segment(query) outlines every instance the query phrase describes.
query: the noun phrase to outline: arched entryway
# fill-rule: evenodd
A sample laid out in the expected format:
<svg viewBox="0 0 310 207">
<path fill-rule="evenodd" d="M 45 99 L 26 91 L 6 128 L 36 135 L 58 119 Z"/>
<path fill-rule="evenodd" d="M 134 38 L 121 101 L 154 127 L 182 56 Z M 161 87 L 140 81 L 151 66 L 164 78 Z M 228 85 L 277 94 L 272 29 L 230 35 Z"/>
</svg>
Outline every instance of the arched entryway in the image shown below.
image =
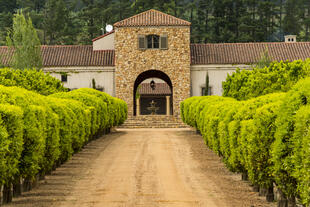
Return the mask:
<svg viewBox="0 0 310 207">
<path fill-rule="evenodd" d="M 167 95 L 166 98 L 166 102 L 165 102 L 167 105 L 166 115 L 173 115 L 173 88 L 171 80 L 167 74 L 161 71 L 157 70 L 148 70 L 139 74 L 135 81 L 133 89 L 133 113 L 135 117 L 137 114 L 137 101 L 136 96 L 139 85 L 145 80 L 155 78 L 163 80 L 169 87 L 171 92 L 168 97 Z M 138 114 L 140 112 L 140 108 L 139 107 L 139 111 Z"/>
</svg>

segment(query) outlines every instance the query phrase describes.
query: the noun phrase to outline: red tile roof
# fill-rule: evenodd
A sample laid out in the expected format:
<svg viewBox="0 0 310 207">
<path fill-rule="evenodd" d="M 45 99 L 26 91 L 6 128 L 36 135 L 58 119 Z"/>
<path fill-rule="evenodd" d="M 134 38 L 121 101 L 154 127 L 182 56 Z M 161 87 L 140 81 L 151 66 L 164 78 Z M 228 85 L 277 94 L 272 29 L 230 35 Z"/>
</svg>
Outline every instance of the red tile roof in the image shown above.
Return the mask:
<svg viewBox="0 0 310 207">
<path fill-rule="evenodd" d="M 138 90 L 141 96 L 142 95 L 171 95 L 171 91 L 169 85 L 166 83 L 156 83 L 156 85 L 155 90 L 152 90 L 149 83 L 142 83 L 141 85 L 140 83 L 140 88 Z"/>
<path fill-rule="evenodd" d="M 191 44 L 191 65 L 216 64 L 249 64 L 258 62 L 261 58 L 264 51 L 268 50 L 268 53 L 272 60 L 275 61 L 287 60 L 291 61 L 300 59 L 304 60 L 305 59 L 310 58 L 310 42 L 285 43 L 283 42 L 275 42 L 271 43 L 233 43 L 211 44 Z"/>
<path fill-rule="evenodd" d="M 60 45 L 62 46 L 43 46 L 41 47 L 43 63 L 43 67 L 55 67 L 60 66 L 58 67 L 73 66 L 114 66 L 115 52 L 114 50 L 105 50 L 93 51 L 92 45 L 86 45 L 66 46 Z M 0 58 L 5 65 L 8 65 L 9 61 L 12 56 L 12 52 L 6 47 L 0 47 Z"/>
<path fill-rule="evenodd" d="M 150 10 L 146 11 L 136 15 L 123 20 L 118 22 L 113 25 L 116 27 L 126 27 L 145 26 L 189 26 L 192 24 L 189 22 L 175 17 L 153 9 Z"/>
<path fill-rule="evenodd" d="M 93 42 L 102 38 L 111 34 L 115 32 L 113 29 L 112 31 L 102 35 L 93 39 L 92 38 L 92 42 Z"/>
<path fill-rule="evenodd" d="M 256 63 L 261 58 L 262 54 L 267 48 L 270 57 L 275 61 L 288 60 L 293 60 L 310 58 L 310 42 L 306 42 L 288 43 L 280 42 L 278 43 L 234 43 L 212 44 L 191 44 L 191 65 L 218 64 L 247 64 Z M 42 46 L 43 67 L 48 67 L 84 66 L 114 66 L 115 52 L 114 50 L 105 50 L 93 51 L 92 45 L 77 45 L 75 46 Z M 0 62 L 2 62 L 7 66 L 12 55 L 12 51 L 9 52 L 8 48 L 3 45 L 0 49 Z"/>
</svg>

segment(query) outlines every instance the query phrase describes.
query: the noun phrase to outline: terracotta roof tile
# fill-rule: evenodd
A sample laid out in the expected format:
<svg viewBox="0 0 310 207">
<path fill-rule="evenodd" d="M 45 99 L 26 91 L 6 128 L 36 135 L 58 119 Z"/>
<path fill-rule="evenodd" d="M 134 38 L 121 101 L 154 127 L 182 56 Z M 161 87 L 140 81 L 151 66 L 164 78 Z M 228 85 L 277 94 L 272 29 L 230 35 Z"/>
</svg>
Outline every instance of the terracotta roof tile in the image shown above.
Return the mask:
<svg viewBox="0 0 310 207">
<path fill-rule="evenodd" d="M 45 67 L 62 66 L 60 67 L 71 66 L 114 66 L 114 62 L 115 52 L 114 50 L 105 50 L 93 51 L 92 45 L 87 45 L 65 46 L 42 46 L 41 49 L 43 62 L 43 66 Z M 4 64 L 4 65 L 8 65 L 11 58 L 13 52 L 8 49 L 8 47 L 0 47 L 0 58 Z"/>
<path fill-rule="evenodd" d="M 189 26 L 192 24 L 189 22 L 175 17 L 153 9 L 150 10 L 146 11 L 136 15 L 123 20 L 118 22 L 113 25 L 116 27 L 125 27 L 144 26 Z"/>
<path fill-rule="evenodd" d="M 289 43 L 280 42 L 276 43 L 233 43 L 211 44 L 191 44 L 191 65 L 218 64 L 250 64 L 258 62 L 266 48 L 268 49 L 269 55 L 274 61 L 288 60 L 292 61 L 293 60 L 310 58 L 310 42 L 305 42 Z M 93 51 L 92 45 L 77 45 L 75 46 L 42 46 L 43 67 L 50 67 L 83 66 L 115 66 L 115 50 L 105 50 Z M 3 64 L 8 65 L 10 59 L 11 59 L 13 52 L 8 49 L 8 47 L 2 46 L 0 49 L 0 60 Z"/>
<path fill-rule="evenodd" d="M 304 60 L 310 57 L 310 42 L 285 43 L 283 42 L 275 42 L 271 43 L 231 43 L 209 44 L 191 44 L 191 65 L 216 64 L 250 64 L 258 62 L 261 58 L 263 53 L 267 49 L 269 55 L 273 61 L 289 60 L 290 61 L 301 59 Z"/>
<path fill-rule="evenodd" d="M 152 90 L 149 83 L 144 83 L 140 84 L 139 90 L 138 88 L 140 95 L 171 95 L 171 91 L 169 85 L 166 83 L 156 83 L 156 85 L 155 90 Z"/>
</svg>

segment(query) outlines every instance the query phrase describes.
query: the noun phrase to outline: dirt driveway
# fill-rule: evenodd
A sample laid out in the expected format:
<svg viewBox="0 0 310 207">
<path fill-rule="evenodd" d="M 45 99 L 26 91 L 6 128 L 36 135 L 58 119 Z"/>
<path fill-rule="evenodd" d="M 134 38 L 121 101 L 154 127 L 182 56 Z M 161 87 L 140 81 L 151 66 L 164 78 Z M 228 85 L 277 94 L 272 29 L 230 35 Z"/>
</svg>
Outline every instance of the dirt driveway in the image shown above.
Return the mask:
<svg viewBox="0 0 310 207">
<path fill-rule="evenodd" d="M 14 200 L 9 206 L 38 207 L 56 206 L 67 207 L 168 207 L 238 207 L 276 206 L 275 204 L 265 202 L 263 197 L 258 197 L 257 193 L 252 193 L 249 185 L 240 180 L 240 175 L 233 174 L 228 171 L 217 156 L 204 145 L 202 138 L 193 131 L 188 129 L 144 129 L 130 130 L 123 129 L 92 142 L 81 152 L 77 154 L 69 161 L 50 175 L 35 189 Z"/>
</svg>

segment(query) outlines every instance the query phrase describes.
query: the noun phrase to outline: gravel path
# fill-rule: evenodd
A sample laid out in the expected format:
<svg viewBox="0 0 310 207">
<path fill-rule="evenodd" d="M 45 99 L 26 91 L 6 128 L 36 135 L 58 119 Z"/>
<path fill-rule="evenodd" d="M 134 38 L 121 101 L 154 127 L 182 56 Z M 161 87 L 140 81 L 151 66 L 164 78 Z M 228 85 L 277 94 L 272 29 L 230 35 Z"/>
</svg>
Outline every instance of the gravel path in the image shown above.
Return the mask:
<svg viewBox="0 0 310 207">
<path fill-rule="evenodd" d="M 13 203 L 6 206 L 39 207 L 57 206 L 64 207 L 194 207 L 255 207 L 259 206 L 268 207 L 277 205 L 265 202 L 263 197 L 258 197 L 257 193 L 251 192 L 251 187 L 245 182 L 240 180 L 240 176 L 229 172 L 222 163 L 219 157 L 209 150 L 204 144 L 202 138 L 193 131 L 188 129 L 121 129 L 88 144 L 83 150 L 41 182 L 38 188 L 24 194 L 19 198 L 15 198 Z"/>
</svg>

